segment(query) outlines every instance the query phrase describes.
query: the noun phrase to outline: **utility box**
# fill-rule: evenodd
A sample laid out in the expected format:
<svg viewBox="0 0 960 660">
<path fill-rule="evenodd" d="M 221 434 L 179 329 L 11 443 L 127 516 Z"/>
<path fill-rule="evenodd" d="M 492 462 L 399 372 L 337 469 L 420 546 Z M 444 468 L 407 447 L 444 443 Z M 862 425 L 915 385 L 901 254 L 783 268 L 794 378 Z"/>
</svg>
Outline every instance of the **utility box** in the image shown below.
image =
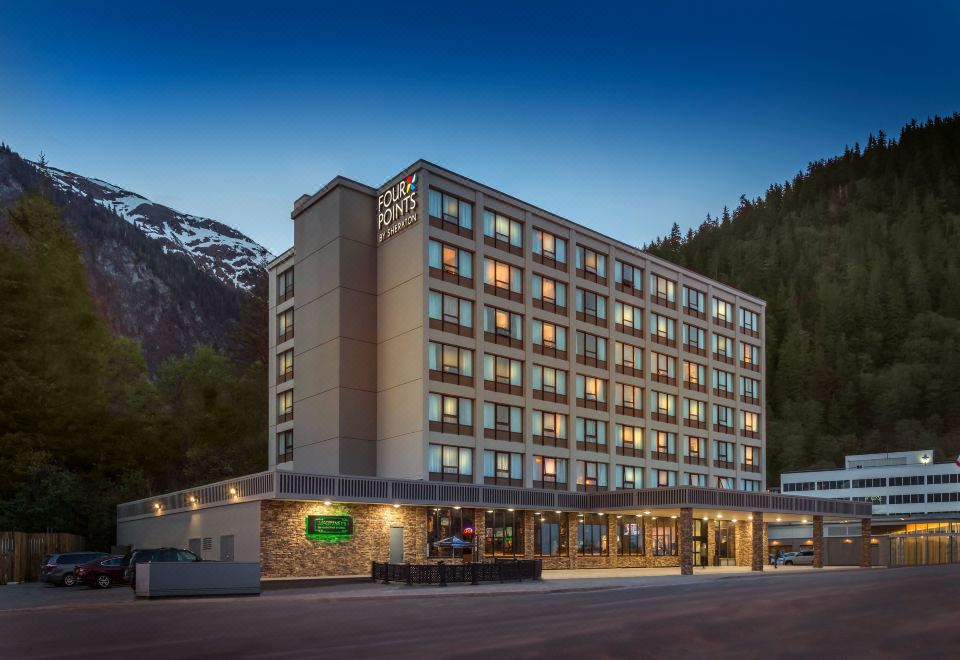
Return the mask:
<svg viewBox="0 0 960 660">
<path fill-rule="evenodd" d="M 138 564 L 136 568 L 136 597 L 141 598 L 204 596 L 225 595 L 259 595 L 261 590 L 260 585 L 260 566 L 258 562 L 224 562 L 201 561 L 197 562 L 153 562 Z"/>
</svg>

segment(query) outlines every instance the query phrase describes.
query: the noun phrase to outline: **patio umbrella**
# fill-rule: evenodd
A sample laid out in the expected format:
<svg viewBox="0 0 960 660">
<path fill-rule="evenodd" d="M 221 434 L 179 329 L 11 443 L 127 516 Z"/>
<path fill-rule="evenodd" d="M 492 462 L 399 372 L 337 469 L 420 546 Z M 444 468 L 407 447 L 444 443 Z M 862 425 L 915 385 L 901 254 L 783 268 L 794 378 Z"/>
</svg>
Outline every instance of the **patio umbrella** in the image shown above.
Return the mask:
<svg viewBox="0 0 960 660">
<path fill-rule="evenodd" d="M 457 536 L 450 536 L 433 543 L 435 547 L 458 549 L 474 548 L 473 542 L 463 540 Z"/>
</svg>

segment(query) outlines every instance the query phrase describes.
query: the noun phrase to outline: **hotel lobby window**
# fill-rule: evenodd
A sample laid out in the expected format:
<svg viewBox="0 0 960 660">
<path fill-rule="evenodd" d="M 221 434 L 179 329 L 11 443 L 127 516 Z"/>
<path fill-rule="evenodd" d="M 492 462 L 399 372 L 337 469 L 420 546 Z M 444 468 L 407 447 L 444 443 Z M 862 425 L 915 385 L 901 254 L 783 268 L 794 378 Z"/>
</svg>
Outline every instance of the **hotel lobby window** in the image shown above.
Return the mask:
<svg viewBox="0 0 960 660">
<path fill-rule="evenodd" d="M 656 343 L 672 347 L 676 347 L 675 329 L 675 321 L 671 318 L 655 313 L 650 313 L 650 338 Z"/>
<path fill-rule="evenodd" d="M 558 314 L 565 315 L 567 306 L 566 297 L 566 285 L 551 278 L 537 274 L 532 275 L 532 295 L 534 307 Z"/>
<path fill-rule="evenodd" d="M 485 341 L 517 348 L 522 348 L 522 335 L 523 319 L 522 315 L 498 308 L 489 306 L 484 306 L 484 337 Z"/>
<path fill-rule="evenodd" d="M 576 375 L 576 389 L 577 405 L 581 407 L 597 410 L 607 410 L 607 404 L 606 381 L 600 378 L 590 376 Z"/>
<path fill-rule="evenodd" d="M 578 546 L 577 551 L 577 556 L 607 556 L 609 552 L 608 528 L 606 516 L 592 513 L 583 514 L 578 518 L 577 537 Z"/>
<path fill-rule="evenodd" d="M 705 366 L 698 363 L 687 361 L 683 361 L 684 374 L 683 387 L 700 392 L 706 392 L 706 387 L 705 376 L 706 370 Z"/>
<path fill-rule="evenodd" d="M 473 337 L 473 302 L 453 295 L 430 290 L 428 296 L 428 313 L 431 328 L 469 337 Z"/>
<path fill-rule="evenodd" d="M 650 395 L 651 414 L 654 421 L 669 423 L 676 423 L 676 395 L 651 390 Z"/>
<path fill-rule="evenodd" d="M 713 395 L 731 399 L 735 398 L 734 387 L 734 373 L 715 368 L 712 371 L 713 391 Z"/>
<path fill-rule="evenodd" d="M 653 482 L 651 486 L 656 488 L 665 487 L 672 487 L 676 486 L 676 471 L 656 468 L 654 468 L 650 471 L 653 473 Z"/>
<path fill-rule="evenodd" d="M 467 386 L 473 386 L 473 351 L 465 348 L 434 342 L 428 342 L 428 356 L 429 378 L 432 380 Z"/>
<path fill-rule="evenodd" d="M 294 354 L 292 348 L 277 355 L 277 383 L 282 383 L 292 379 L 294 376 Z"/>
<path fill-rule="evenodd" d="M 567 355 L 566 334 L 566 327 L 534 318 L 532 325 L 534 352 L 560 359 L 566 359 Z"/>
<path fill-rule="evenodd" d="M 623 515 L 617 519 L 618 537 L 618 554 L 625 556 L 640 556 L 644 554 L 644 520 L 642 516 Z"/>
<path fill-rule="evenodd" d="M 642 476 L 643 468 L 639 467 L 622 465 L 616 465 L 616 480 L 615 487 L 618 489 L 637 489 L 642 488 Z"/>
<path fill-rule="evenodd" d="M 439 279 L 472 288 L 473 284 L 472 262 L 473 256 L 472 252 L 430 239 L 428 246 L 428 261 L 430 276 Z"/>
<path fill-rule="evenodd" d="M 607 452 L 606 437 L 606 423 L 599 420 L 581 417 L 577 417 L 575 422 L 576 426 L 576 435 L 577 449 L 585 451 Z"/>
<path fill-rule="evenodd" d="M 639 386 L 620 383 L 615 383 L 615 412 L 618 414 L 641 418 L 643 417 L 642 401 L 643 397 L 643 389 Z"/>
<path fill-rule="evenodd" d="M 672 432 L 652 430 L 650 431 L 651 447 L 651 459 L 673 462 L 677 460 L 676 445 L 676 434 Z"/>
<path fill-rule="evenodd" d="M 760 338 L 759 323 L 759 317 L 757 313 L 743 308 L 739 309 L 740 328 L 741 332 L 757 338 Z"/>
<path fill-rule="evenodd" d="M 447 481 L 471 483 L 473 474 L 472 465 L 472 448 L 467 448 L 447 445 L 429 444 L 428 459 L 428 470 L 431 481 Z"/>
<path fill-rule="evenodd" d="M 532 383 L 533 395 L 534 399 L 563 403 L 567 403 L 567 393 L 566 389 L 567 379 L 567 371 L 540 365 L 533 365 L 532 372 Z"/>
<path fill-rule="evenodd" d="M 280 344 L 294 337 L 294 309 L 291 308 L 277 315 L 277 343 Z"/>
<path fill-rule="evenodd" d="M 564 414 L 534 410 L 532 414 L 532 434 L 534 444 L 567 448 L 567 419 Z"/>
<path fill-rule="evenodd" d="M 555 513 L 543 513 L 534 517 L 534 555 L 542 557 L 547 556 L 568 556 L 568 514 L 557 512 Z"/>
<path fill-rule="evenodd" d="M 706 319 L 705 308 L 705 297 L 702 291 L 689 287 L 685 286 L 682 289 L 682 303 L 683 311 L 698 318 Z"/>
<path fill-rule="evenodd" d="M 600 368 L 605 368 L 607 360 L 606 351 L 606 339 L 593 334 L 581 331 L 576 331 L 576 354 L 578 363 Z"/>
<path fill-rule="evenodd" d="M 566 240 L 546 231 L 538 229 L 534 229 L 532 233 L 533 240 L 532 245 L 532 250 L 534 261 L 551 267 L 566 271 L 566 265 L 567 261 L 566 252 Z"/>
<path fill-rule="evenodd" d="M 705 331 L 701 328 L 690 324 L 684 323 L 682 327 L 682 333 L 683 349 L 688 352 L 703 356 L 706 356 L 706 350 Z"/>
<path fill-rule="evenodd" d="M 676 309 L 676 285 L 673 281 L 659 275 L 651 274 L 650 279 L 650 289 L 651 300 L 656 303 L 672 309 Z"/>
<path fill-rule="evenodd" d="M 521 268 L 487 257 L 484 260 L 484 289 L 486 293 L 523 303 L 522 283 L 523 279 L 523 272 Z"/>
<path fill-rule="evenodd" d="M 576 272 L 577 276 L 587 280 L 606 285 L 606 256 L 584 246 L 578 245 L 576 249 Z"/>
<path fill-rule="evenodd" d="M 653 351 L 650 351 L 650 370 L 649 374 L 651 379 L 657 382 L 672 385 L 676 385 L 676 359 L 667 355 Z"/>
<path fill-rule="evenodd" d="M 472 435 L 473 431 L 472 412 L 473 400 L 449 395 L 443 395 L 431 392 L 428 396 L 428 418 L 430 431 L 463 435 Z"/>
<path fill-rule="evenodd" d="M 484 402 L 484 438 L 518 442 L 523 442 L 523 408 L 514 406 Z"/>
<path fill-rule="evenodd" d="M 484 385 L 485 389 L 498 392 L 522 396 L 523 392 L 522 376 L 523 372 L 523 362 L 507 357 L 485 354 L 483 358 L 484 368 Z"/>
<path fill-rule="evenodd" d="M 484 211 L 484 244 L 521 256 L 523 252 L 523 225 L 518 221 L 498 213 Z"/>
<path fill-rule="evenodd" d="M 523 545 L 523 535 L 524 531 L 523 518 L 524 512 L 500 510 L 487 510 L 485 514 L 484 535 L 484 555 L 495 557 L 522 557 L 524 552 Z"/>
<path fill-rule="evenodd" d="M 436 547 L 434 543 L 452 536 L 456 536 L 464 541 L 473 542 L 475 538 L 474 509 L 444 507 L 430 509 L 427 513 L 427 530 L 428 556 L 433 558 L 454 557 L 464 556 L 465 561 L 469 561 L 472 554 L 471 549 L 460 550 L 448 547 Z"/>
<path fill-rule="evenodd" d="M 577 491 L 599 491 L 607 489 L 607 464 L 593 461 L 577 461 Z"/>
<path fill-rule="evenodd" d="M 294 268 L 291 267 L 277 275 L 277 303 L 279 304 L 294 296 Z"/>
<path fill-rule="evenodd" d="M 294 446 L 294 434 L 293 430 L 287 430 L 276 434 L 277 452 L 277 463 L 289 462 L 293 460 Z"/>
<path fill-rule="evenodd" d="M 642 297 L 642 285 L 643 273 L 641 269 L 625 262 L 615 260 L 615 286 L 616 290 L 638 297 Z"/>
<path fill-rule="evenodd" d="M 294 408 L 293 389 L 277 394 L 277 423 L 281 423 L 292 420 L 294 415 Z"/>
<path fill-rule="evenodd" d="M 637 346 L 625 342 L 615 341 L 615 358 L 616 372 L 638 378 L 643 378 L 643 349 Z"/>
<path fill-rule="evenodd" d="M 616 454 L 637 457 L 643 457 L 643 431 L 642 427 L 619 424 L 615 424 Z"/>
<path fill-rule="evenodd" d="M 603 327 L 607 327 L 606 316 L 606 298 L 602 295 L 578 287 L 576 290 L 576 316 L 577 320 L 589 323 Z"/>
<path fill-rule="evenodd" d="M 431 188 L 429 192 L 429 208 L 430 224 L 437 227 L 468 238 L 473 238 L 472 207 L 470 203 Z"/>
<path fill-rule="evenodd" d="M 639 337 L 643 337 L 642 308 L 617 301 L 615 303 L 615 327 L 617 331 Z"/>
<path fill-rule="evenodd" d="M 712 300 L 713 322 L 729 329 L 734 329 L 734 305 L 722 299 L 714 297 Z"/>
<path fill-rule="evenodd" d="M 652 542 L 653 546 L 652 551 L 652 556 L 672 556 L 677 555 L 678 534 L 676 520 L 665 518 L 654 518 L 652 521 Z"/>
<path fill-rule="evenodd" d="M 537 488 L 561 490 L 566 490 L 567 486 L 567 459 L 534 455 L 534 464 L 533 487 Z"/>
<path fill-rule="evenodd" d="M 523 487 L 523 454 L 518 453 L 489 450 L 484 450 L 484 483 L 488 485 L 499 485 Z"/>
</svg>

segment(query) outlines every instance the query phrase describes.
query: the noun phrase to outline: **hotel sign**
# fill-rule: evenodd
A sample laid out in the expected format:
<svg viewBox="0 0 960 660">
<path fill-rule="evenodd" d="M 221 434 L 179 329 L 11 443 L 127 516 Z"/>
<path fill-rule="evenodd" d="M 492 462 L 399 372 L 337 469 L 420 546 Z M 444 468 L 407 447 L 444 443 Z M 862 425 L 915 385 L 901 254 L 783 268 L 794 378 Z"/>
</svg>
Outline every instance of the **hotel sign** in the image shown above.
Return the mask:
<svg viewBox="0 0 960 660">
<path fill-rule="evenodd" d="M 379 195 L 378 200 L 377 234 L 379 244 L 417 222 L 418 216 L 418 174 L 415 173 L 406 177 Z"/>
<path fill-rule="evenodd" d="M 306 518 L 306 534 L 307 538 L 326 539 L 330 540 L 337 539 L 345 539 L 353 536 L 353 520 L 351 516 L 327 516 L 313 515 Z"/>
</svg>

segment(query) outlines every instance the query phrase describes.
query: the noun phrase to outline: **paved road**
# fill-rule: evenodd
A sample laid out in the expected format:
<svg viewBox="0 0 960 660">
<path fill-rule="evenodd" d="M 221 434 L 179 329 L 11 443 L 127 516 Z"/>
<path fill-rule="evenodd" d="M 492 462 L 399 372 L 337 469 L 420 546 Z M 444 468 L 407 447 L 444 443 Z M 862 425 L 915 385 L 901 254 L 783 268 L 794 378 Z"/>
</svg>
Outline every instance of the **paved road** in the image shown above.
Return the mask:
<svg viewBox="0 0 960 660">
<path fill-rule="evenodd" d="M 73 592 L 61 606 L 0 611 L 0 658 L 184 658 L 207 657 L 258 658 L 313 657 L 336 658 L 392 657 L 485 658 L 683 658 L 955 658 L 960 657 L 960 566 L 794 574 L 790 577 L 744 576 L 659 585 L 602 587 L 567 580 L 554 591 L 500 593 L 494 588 L 471 591 L 469 587 L 394 589 L 378 594 L 365 584 L 351 598 L 322 588 L 269 593 L 259 598 L 133 601 L 120 589 L 95 602 L 84 602 Z"/>
</svg>

